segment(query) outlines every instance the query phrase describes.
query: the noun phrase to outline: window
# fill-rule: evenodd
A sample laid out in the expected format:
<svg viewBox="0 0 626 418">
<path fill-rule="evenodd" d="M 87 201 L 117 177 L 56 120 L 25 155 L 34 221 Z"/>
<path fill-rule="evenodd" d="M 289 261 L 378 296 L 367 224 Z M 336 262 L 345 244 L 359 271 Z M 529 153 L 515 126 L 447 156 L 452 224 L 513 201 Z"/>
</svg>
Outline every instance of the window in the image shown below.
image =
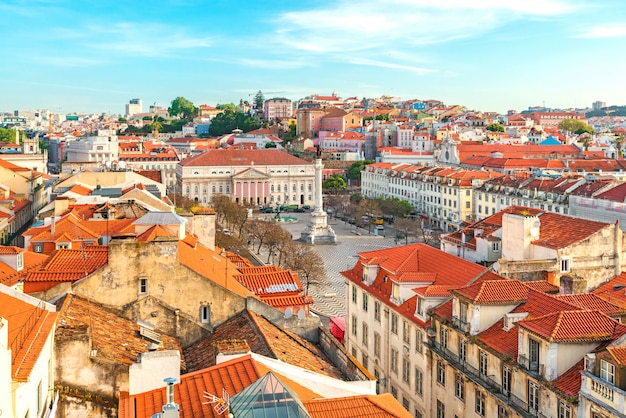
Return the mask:
<svg viewBox="0 0 626 418">
<path fill-rule="evenodd" d="M 440 328 L 440 343 L 442 348 L 447 348 L 447 329 L 442 326 Z"/>
<path fill-rule="evenodd" d="M 381 320 L 380 309 L 380 302 L 376 301 L 374 307 L 374 319 L 378 322 L 382 321 Z"/>
<path fill-rule="evenodd" d="M 402 379 L 406 384 L 410 384 L 410 369 L 411 365 L 408 359 L 409 358 L 403 357 L 402 366 Z"/>
<path fill-rule="evenodd" d="M 561 272 L 570 272 L 570 258 L 568 257 L 561 257 L 560 264 Z"/>
<path fill-rule="evenodd" d="M 396 387 L 392 385 L 391 388 L 391 392 L 392 396 L 396 399 L 398 398 L 398 392 Z"/>
<path fill-rule="evenodd" d="M 353 285 L 352 288 L 352 301 L 353 303 L 357 303 L 357 291 L 356 286 Z"/>
<path fill-rule="evenodd" d="M 380 357 L 380 348 L 381 338 L 380 334 L 379 334 L 375 332 L 374 335 L 374 353 L 375 357 Z"/>
<path fill-rule="evenodd" d="M 398 333 L 398 319 L 397 314 L 393 313 L 392 312 L 391 321 L 391 332 L 397 335 Z"/>
<path fill-rule="evenodd" d="M 423 352 L 423 346 L 422 342 L 423 340 L 422 331 L 418 329 L 417 331 L 416 329 L 415 339 L 416 337 L 416 352 L 421 353 Z"/>
<path fill-rule="evenodd" d="M 363 367 L 367 369 L 368 367 L 368 357 L 366 353 L 363 353 L 362 356 L 362 363 Z"/>
<path fill-rule="evenodd" d="M 398 352 L 396 349 L 392 348 L 391 351 L 391 363 L 390 368 L 391 366 L 391 371 L 397 374 L 398 370 Z"/>
<path fill-rule="evenodd" d="M 34 244 L 34 252 L 38 253 L 42 253 L 43 251 L 43 244 Z"/>
<path fill-rule="evenodd" d="M 414 377 L 415 383 L 415 391 L 418 395 L 422 396 L 423 394 L 423 375 L 422 371 L 418 368 L 416 366 L 415 371 L 415 379 Z"/>
<path fill-rule="evenodd" d="M 466 201 L 465 204 L 466 209 L 469 209 L 470 207 L 470 202 L 468 201 Z"/>
<path fill-rule="evenodd" d="M 352 319 L 351 322 L 352 335 L 355 336 L 357 335 L 357 320 L 356 316 L 353 315 L 351 319 Z"/>
<path fill-rule="evenodd" d="M 438 361 L 437 362 L 437 382 L 444 386 L 445 386 L 445 364 L 440 360 Z"/>
<path fill-rule="evenodd" d="M 530 370 L 538 370 L 539 366 L 539 342 L 529 337 L 529 363 L 528 365 Z"/>
<path fill-rule="evenodd" d="M 362 325 L 362 331 L 363 333 L 362 338 L 362 342 L 363 346 L 367 348 L 368 344 L 368 324 L 365 322 L 363 322 Z"/>
<path fill-rule="evenodd" d="M 482 376 L 487 376 L 488 370 L 488 356 L 486 352 L 484 351 L 480 351 L 479 354 L 479 374 Z"/>
<path fill-rule="evenodd" d="M 362 296 L 362 305 L 363 311 L 367 312 L 368 310 L 368 294 L 367 294 L 364 292 Z"/>
<path fill-rule="evenodd" d="M 458 353 L 459 359 L 462 363 L 466 361 L 467 349 L 467 340 L 461 337 L 459 337 L 459 344 Z"/>
<path fill-rule="evenodd" d="M 459 373 L 455 373 L 455 396 L 461 400 L 465 400 L 465 381 L 463 375 Z"/>
<path fill-rule="evenodd" d="M 395 300 L 399 300 L 399 285 L 396 283 L 392 283 L 392 293 L 391 298 Z"/>
<path fill-rule="evenodd" d="M 209 305 L 202 305 L 200 311 L 200 319 L 202 323 L 208 323 L 210 320 L 210 314 Z"/>
<path fill-rule="evenodd" d="M 510 368 L 505 366 L 502 370 L 502 391 L 505 395 L 509 396 L 511 389 L 511 373 L 512 373 Z"/>
<path fill-rule="evenodd" d="M 23 253 L 19 253 L 17 256 L 17 269 L 20 270 L 22 269 L 24 265 L 23 262 Z"/>
<path fill-rule="evenodd" d="M 410 345 L 410 326 L 408 322 L 407 321 L 403 321 L 403 342 Z"/>
<path fill-rule="evenodd" d="M 533 382 L 529 380 L 528 383 L 528 405 L 529 409 L 536 411 L 538 411 L 538 399 L 539 389 L 537 385 Z"/>
<path fill-rule="evenodd" d="M 418 297 L 417 302 L 417 312 L 419 315 L 423 315 L 424 311 L 424 301 L 422 298 Z"/>
<path fill-rule="evenodd" d="M 498 405 L 498 418 L 509 418 L 509 415 L 507 410 L 504 406 L 500 405 Z"/>
<path fill-rule="evenodd" d="M 437 400 L 436 417 L 437 418 L 445 418 L 445 405 L 439 400 Z"/>
<path fill-rule="evenodd" d="M 402 401 L 403 407 L 407 410 L 411 409 L 410 408 L 410 400 L 403 396 L 403 400 Z"/>
<path fill-rule="evenodd" d="M 484 393 L 476 389 L 475 394 L 475 412 L 480 416 L 485 416 L 485 397 Z"/>
<path fill-rule="evenodd" d="M 500 250 L 500 242 L 493 242 L 492 245 L 492 251 L 495 252 L 499 252 Z"/>
<path fill-rule="evenodd" d="M 571 408 L 569 404 L 561 400 L 560 402 L 559 400 L 558 413 L 558 418 L 571 418 Z"/>
<path fill-rule="evenodd" d="M 600 362 L 600 378 L 612 384 L 616 383 L 615 382 L 614 375 L 615 377 L 615 367 L 613 364 L 601 359 Z"/>
<path fill-rule="evenodd" d="M 140 278 L 139 281 L 139 293 L 142 294 L 146 294 L 147 292 L 147 278 Z"/>
</svg>

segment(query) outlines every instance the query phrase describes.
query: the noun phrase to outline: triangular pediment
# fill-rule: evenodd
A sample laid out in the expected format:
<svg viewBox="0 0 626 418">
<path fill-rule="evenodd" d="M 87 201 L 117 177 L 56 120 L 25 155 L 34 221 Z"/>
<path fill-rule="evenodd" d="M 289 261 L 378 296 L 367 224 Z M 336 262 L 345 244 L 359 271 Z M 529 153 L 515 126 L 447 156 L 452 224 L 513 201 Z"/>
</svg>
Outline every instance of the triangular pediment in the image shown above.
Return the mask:
<svg viewBox="0 0 626 418">
<path fill-rule="evenodd" d="M 270 176 L 264 173 L 253 168 L 248 168 L 236 173 L 233 177 L 233 179 L 249 180 L 250 179 L 260 179 L 269 180 Z"/>
</svg>

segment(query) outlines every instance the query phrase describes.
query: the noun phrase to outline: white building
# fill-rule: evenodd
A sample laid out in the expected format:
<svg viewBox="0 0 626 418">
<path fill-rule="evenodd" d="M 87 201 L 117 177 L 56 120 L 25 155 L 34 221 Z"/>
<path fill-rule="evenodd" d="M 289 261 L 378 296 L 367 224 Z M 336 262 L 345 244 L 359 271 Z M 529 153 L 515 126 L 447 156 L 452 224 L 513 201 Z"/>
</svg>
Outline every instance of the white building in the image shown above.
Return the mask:
<svg viewBox="0 0 626 418">
<path fill-rule="evenodd" d="M 126 117 L 129 117 L 138 114 L 142 113 L 142 100 L 140 99 L 131 99 L 127 105 L 126 103 L 125 110 Z"/>
<path fill-rule="evenodd" d="M 274 149 L 214 149 L 183 161 L 178 165 L 176 171 L 178 192 L 186 197 L 204 204 L 210 203 L 213 194 L 227 195 L 237 202 L 258 205 L 290 204 L 305 205 L 313 205 L 314 200 L 315 174 L 313 165 L 309 162 L 293 156 L 283 151 Z"/>
<path fill-rule="evenodd" d="M 74 168 L 78 165 L 82 165 L 85 167 L 99 167 L 118 160 L 119 156 L 119 144 L 117 135 L 112 131 L 98 131 L 98 135 L 78 139 L 78 140 L 66 143 L 66 158 L 63 164 L 65 171 L 68 166 Z"/>
</svg>

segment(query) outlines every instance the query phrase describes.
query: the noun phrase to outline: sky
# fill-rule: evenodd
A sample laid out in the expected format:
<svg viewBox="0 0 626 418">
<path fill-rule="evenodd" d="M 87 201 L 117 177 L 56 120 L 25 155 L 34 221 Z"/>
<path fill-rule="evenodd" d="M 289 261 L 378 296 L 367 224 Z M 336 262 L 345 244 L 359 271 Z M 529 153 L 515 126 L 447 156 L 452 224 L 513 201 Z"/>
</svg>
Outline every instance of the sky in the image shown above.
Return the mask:
<svg viewBox="0 0 626 418">
<path fill-rule="evenodd" d="M 282 1 L 216 0 L 126 1 L 0 0 L 0 111 L 47 109 L 56 113 L 99 113 L 122 114 L 129 99 L 141 98 L 145 112 L 152 103 L 166 108 L 179 95 L 195 103 L 213 105 L 252 99 L 260 89 L 266 98 L 281 97 L 297 100 L 312 94 L 329 95 L 335 92 L 341 97 L 377 97 L 388 95 L 405 99 L 438 99 L 448 105 L 459 104 L 473 110 L 502 112 L 543 105 L 554 108 L 585 108 L 598 99 L 612 105 L 626 105 L 626 2 L 622 0 L 317 0 Z"/>
</svg>

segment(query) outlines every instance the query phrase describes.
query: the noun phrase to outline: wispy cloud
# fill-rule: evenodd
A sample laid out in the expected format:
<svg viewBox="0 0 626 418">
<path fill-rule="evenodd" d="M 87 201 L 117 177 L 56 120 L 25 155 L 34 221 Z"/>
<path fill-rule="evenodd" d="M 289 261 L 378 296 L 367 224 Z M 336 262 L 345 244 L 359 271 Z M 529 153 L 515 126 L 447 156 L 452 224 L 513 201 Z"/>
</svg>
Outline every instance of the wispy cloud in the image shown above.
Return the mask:
<svg viewBox="0 0 626 418">
<path fill-rule="evenodd" d="M 614 23 L 608 23 L 603 25 L 597 26 L 591 28 L 575 37 L 582 38 L 621 38 L 626 37 L 626 23 L 620 22 Z"/>
<path fill-rule="evenodd" d="M 535 17 L 558 16 L 578 10 L 581 6 L 575 2 L 560 0 L 529 0 L 525 1 L 513 0 L 449 0 L 445 2 L 434 2 L 430 0 L 388 0 L 383 2 L 372 0 L 365 0 L 356 5 L 352 2 L 343 0 L 331 5 L 327 5 L 314 9 L 286 12 L 279 17 L 276 22 L 275 40 L 289 47 L 314 53 L 347 52 L 378 48 L 384 46 L 392 46 L 396 43 L 405 46 L 415 46 L 448 42 L 455 40 L 479 36 L 495 28 L 519 19 Z"/>
<path fill-rule="evenodd" d="M 300 69 L 311 65 L 311 64 L 304 62 L 293 60 L 288 61 L 277 59 L 274 60 L 270 59 L 260 59 L 242 58 L 237 61 L 241 64 L 249 67 L 266 69 L 277 70 L 287 70 Z"/>
<path fill-rule="evenodd" d="M 386 68 L 405 70 L 418 73 L 419 74 L 424 74 L 436 72 L 436 70 L 425 68 L 395 63 L 384 61 L 380 61 L 362 58 L 349 58 L 348 61 L 352 64 L 372 66 Z"/>
</svg>

